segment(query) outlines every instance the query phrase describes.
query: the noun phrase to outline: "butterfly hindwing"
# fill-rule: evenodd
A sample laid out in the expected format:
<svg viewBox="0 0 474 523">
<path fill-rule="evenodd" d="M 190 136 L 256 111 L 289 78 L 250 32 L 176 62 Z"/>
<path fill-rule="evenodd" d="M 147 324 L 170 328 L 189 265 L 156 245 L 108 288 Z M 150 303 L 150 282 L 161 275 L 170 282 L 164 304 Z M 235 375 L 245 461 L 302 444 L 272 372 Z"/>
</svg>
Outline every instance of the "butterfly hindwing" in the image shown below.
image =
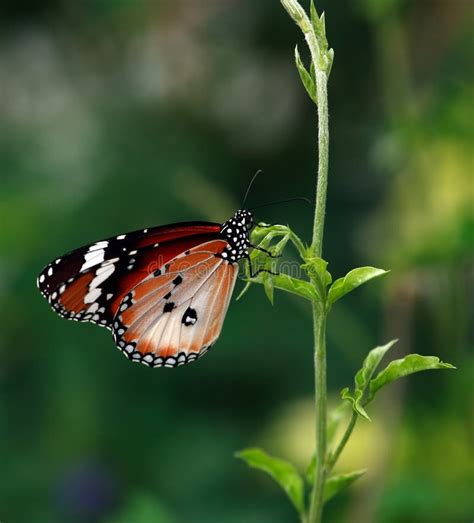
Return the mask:
<svg viewBox="0 0 474 523">
<path fill-rule="evenodd" d="M 206 352 L 219 336 L 235 283 L 239 265 L 227 261 L 218 255 L 226 248 L 227 242 L 223 240 L 214 240 L 195 247 L 175 258 L 135 287 L 124 297 L 113 323 L 113 333 L 117 346 L 132 360 L 142 362 L 151 366 L 167 366 L 172 367 L 192 361 Z"/>
</svg>

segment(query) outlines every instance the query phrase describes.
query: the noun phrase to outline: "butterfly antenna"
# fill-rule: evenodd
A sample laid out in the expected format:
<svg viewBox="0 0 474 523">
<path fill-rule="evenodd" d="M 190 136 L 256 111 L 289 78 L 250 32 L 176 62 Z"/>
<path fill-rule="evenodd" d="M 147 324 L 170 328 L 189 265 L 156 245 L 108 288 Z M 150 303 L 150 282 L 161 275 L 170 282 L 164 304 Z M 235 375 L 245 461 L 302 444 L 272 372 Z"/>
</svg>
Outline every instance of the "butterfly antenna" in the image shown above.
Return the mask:
<svg viewBox="0 0 474 523">
<path fill-rule="evenodd" d="M 253 176 L 249 184 L 245 193 L 241 207 L 242 208 L 244 208 L 245 203 L 249 194 L 251 188 L 254 182 L 258 175 L 259 175 L 264 172 L 260 169 L 256 171 L 256 172 Z"/>
<path fill-rule="evenodd" d="M 296 201 L 303 201 L 308 204 L 313 205 L 313 203 L 310 199 L 303 197 L 293 197 L 293 198 L 275 201 L 258 205 L 249 210 L 251 210 L 252 211 L 256 209 L 273 205 Z"/>
</svg>

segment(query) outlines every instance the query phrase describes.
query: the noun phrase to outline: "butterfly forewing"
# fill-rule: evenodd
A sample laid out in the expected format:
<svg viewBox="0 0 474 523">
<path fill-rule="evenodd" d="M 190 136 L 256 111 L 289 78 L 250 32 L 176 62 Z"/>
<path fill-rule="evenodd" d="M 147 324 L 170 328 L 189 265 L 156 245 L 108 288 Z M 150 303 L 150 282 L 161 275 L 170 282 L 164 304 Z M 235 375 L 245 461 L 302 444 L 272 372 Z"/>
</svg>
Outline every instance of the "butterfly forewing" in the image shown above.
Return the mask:
<svg viewBox="0 0 474 523">
<path fill-rule="evenodd" d="M 219 236 L 219 224 L 198 223 L 172 225 L 147 229 L 124 234 L 77 249 L 55 260 L 43 269 L 38 278 L 38 287 L 55 311 L 63 317 L 80 321 L 89 321 L 110 328 L 112 320 L 122 299 L 131 289 L 180 253 Z"/>
</svg>

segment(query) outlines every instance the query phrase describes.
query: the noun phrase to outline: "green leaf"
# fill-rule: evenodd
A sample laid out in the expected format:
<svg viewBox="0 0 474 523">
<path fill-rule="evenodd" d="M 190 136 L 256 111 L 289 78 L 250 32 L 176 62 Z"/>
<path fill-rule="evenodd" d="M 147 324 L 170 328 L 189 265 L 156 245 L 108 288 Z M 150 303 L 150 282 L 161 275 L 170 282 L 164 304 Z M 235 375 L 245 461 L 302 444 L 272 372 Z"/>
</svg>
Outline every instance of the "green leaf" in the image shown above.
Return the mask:
<svg viewBox="0 0 474 523">
<path fill-rule="evenodd" d="M 271 275 L 267 274 L 265 274 L 265 276 L 263 284 L 265 293 L 268 299 L 273 306 L 274 303 L 274 288 L 273 279 Z"/>
<path fill-rule="evenodd" d="M 352 405 L 354 411 L 360 416 L 369 421 L 371 420 L 361 403 L 360 404 L 363 394 L 361 391 L 356 390 L 353 396 L 348 389 L 350 388 L 346 387 L 341 390 L 341 398 L 349 401 Z"/>
<path fill-rule="evenodd" d="M 334 60 L 334 51 L 332 48 L 328 50 L 326 55 L 328 60 L 327 75 L 329 77 L 331 72 Z"/>
<path fill-rule="evenodd" d="M 336 280 L 330 288 L 328 297 L 330 305 L 334 303 L 339 299 L 361 285 L 377 277 L 379 277 L 390 272 L 384 270 L 372 267 L 362 267 L 351 270 L 345 277 Z"/>
<path fill-rule="evenodd" d="M 310 13 L 311 21 L 312 25 L 315 30 L 316 26 L 320 23 L 319 16 L 315 7 L 314 2 L 315 1 L 311 0 L 310 5 Z"/>
<path fill-rule="evenodd" d="M 345 474 L 342 474 L 330 477 L 326 481 L 324 491 L 324 502 L 326 502 L 335 496 L 340 492 L 346 488 L 363 475 L 366 471 L 366 469 L 360 470 Z"/>
<path fill-rule="evenodd" d="M 409 354 L 403 358 L 395 360 L 389 363 L 387 367 L 380 372 L 375 378 L 370 381 L 369 392 L 369 402 L 380 388 L 400 378 L 420 371 L 440 369 L 455 369 L 454 366 L 448 363 L 441 362 L 438 357 L 432 356 L 424 356 L 416 354 Z"/>
<path fill-rule="evenodd" d="M 285 274 L 280 274 L 272 277 L 274 287 L 288 292 L 297 295 L 313 302 L 318 301 L 318 296 L 313 286 L 310 282 L 298 279 Z"/>
<path fill-rule="evenodd" d="M 255 245 L 260 245 L 264 241 L 267 245 L 275 238 L 280 236 L 284 236 L 292 232 L 287 226 L 276 224 L 271 225 L 263 223 L 258 223 L 254 228 L 251 233 L 251 243 Z"/>
<path fill-rule="evenodd" d="M 304 502 L 304 485 L 303 480 L 294 466 L 288 462 L 278 458 L 269 455 L 261 449 L 257 448 L 248 448 L 234 454 L 236 457 L 245 461 L 249 466 L 263 471 L 270 475 L 283 489 L 286 493 L 295 507 L 299 514 L 303 514 L 305 509 Z"/>
<path fill-rule="evenodd" d="M 310 74 L 313 81 L 316 86 L 316 78 L 315 67 L 313 62 L 311 62 L 310 69 Z"/>
<path fill-rule="evenodd" d="M 361 369 L 357 373 L 355 377 L 355 389 L 364 393 L 369 384 L 376 369 L 386 353 L 398 340 L 394 339 L 385 345 L 376 347 L 369 352 L 364 361 Z"/>
<path fill-rule="evenodd" d="M 317 31 L 315 28 L 316 34 L 320 43 L 320 46 L 323 52 L 326 52 L 328 45 L 326 34 L 325 21 L 325 13 L 323 12 L 320 17 L 318 26 Z"/>
<path fill-rule="evenodd" d="M 311 23 L 316 37 L 319 48 L 322 53 L 326 52 L 328 45 L 326 36 L 325 23 L 325 14 L 324 12 L 319 16 L 314 5 L 313 1 L 311 1 L 310 10 Z"/>
<path fill-rule="evenodd" d="M 314 103 L 317 105 L 317 98 L 316 85 L 314 80 L 312 76 L 306 69 L 299 55 L 298 46 L 295 46 L 295 62 L 302 82 L 308 94 Z"/>
<path fill-rule="evenodd" d="M 301 266 L 309 275 L 311 277 L 319 280 L 322 286 L 326 287 L 331 284 L 332 280 L 332 276 L 327 270 L 328 262 L 320 257 L 311 257 L 306 259 L 306 263 Z"/>
<path fill-rule="evenodd" d="M 248 264 L 245 264 L 245 272 L 247 279 L 247 283 L 238 296 L 237 300 L 241 299 L 243 295 L 247 292 L 252 283 L 264 284 L 264 291 L 272 304 L 273 300 L 274 289 L 277 288 L 297 295 L 313 302 L 318 299 L 317 293 L 310 282 L 302 280 L 283 274 L 273 275 L 263 272 L 251 280 Z M 287 226 L 279 225 L 274 225 L 267 227 L 257 226 L 252 233 L 251 240 L 253 244 L 270 251 L 275 256 L 281 255 L 286 245 L 289 241 L 293 242 L 299 251 L 304 248 L 302 242 Z M 250 253 L 250 260 L 254 270 L 264 268 L 273 272 L 277 272 L 277 265 L 275 259 L 256 249 Z M 278 239 L 278 243 L 272 244 L 273 241 Z"/>
<path fill-rule="evenodd" d="M 246 284 L 242 290 L 239 294 L 236 299 L 236 301 L 239 301 L 247 292 L 252 284 L 252 282 L 251 281 L 247 281 Z"/>
</svg>

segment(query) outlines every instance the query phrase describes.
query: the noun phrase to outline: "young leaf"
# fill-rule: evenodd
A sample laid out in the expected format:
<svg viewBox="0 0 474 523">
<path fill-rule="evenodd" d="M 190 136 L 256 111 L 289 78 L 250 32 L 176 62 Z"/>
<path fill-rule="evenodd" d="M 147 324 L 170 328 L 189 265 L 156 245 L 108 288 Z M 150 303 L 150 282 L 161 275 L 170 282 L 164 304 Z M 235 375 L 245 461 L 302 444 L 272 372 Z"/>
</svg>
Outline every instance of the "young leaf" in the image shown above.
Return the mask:
<svg viewBox="0 0 474 523">
<path fill-rule="evenodd" d="M 356 288 L 370 280 L 388 273 L 388 271 L 371 267 L 362 267 L 351 270 L 345 277 L 336 280 L 332 285 L 329 291 L 328 299 L 330 304 L 332 304 L 342 297 Z"/>
<path fill-rule="evenodd" d="M 361 369 L 357 373 L 355 377 L 355 388 L 363 393 L 366 390 L 375 371 L 385 354 L 398 340 L 393 340 L 385 345 L 376 347 L 369 352 L 364 361 Z"/>
<path fill-rule="evenodd" d="M 314 279 L 318 279 L 323 287 L 326 287 L 331 284 L 332 280 L 332 276 L 327 270 L 328 262 L 320 257 L 312 257 L 306 259 L 306 263 L 302 265 L 303 269 Z"/>
<path fill-rule="evenodd" d="M 310 69 L 310 74 L 313 81 L 316 86 L 316 78 L 315 67 L 313 62 L 311 62 Z"/>
<path fill-rule="evenodd" d="M 285 274 L 280 274 L 272 277 L 274 287 L 297 295 L 302 297 L 313 302 L 318 300 L 319 298 L 314 288 L 310 282 L 298 279 Z"/>
<path fill-rule="evenodd" d="M 441 362 L 438 357 L 432 356 L 424 356 L 416 354 L 409 354 L 403 358 L 390 362 L 386 368 L 379 372 L 377 376 L 370 381 L 369 392 L 369 401 L 373 398 L 378 390 L 384 386 L 400 378 L 410 374 L 426 370 L 445 369 L 455 369 L 454 366 L 448 363 Z"/>
<path fill-rule="evenodd" d="M 271 298 L 273 294 L 273 288 L 277 288 L 295 294 L 313 302 L 319 300 L 318 295 L 312 284 L 308 281 L 300 280 L 285 274 L 271 275 L 267 273 L 261 273 L 255 278 L 250 280 L 250 273 L 248 268 L 248 264 L 245 265 L 245 273 L 247 280 L 247 284 L 237 297 L 237 301 L 246 293 L 252 283 L 257 283 L 264 284 L 264 289 L 271 302 Z M 269 232 L 258 242 L 258 246 L 267 249 L 271 248 L 273 255 L 280 255 L 289 241 L 294 241 L 292 230 L 284 226 L 273 226 L 273 230 Z M 261 268 L 271 269 L 272 272 L 277 270 L 274 264 L 275 260 L 270 258 L 267 254 L 261 252 L 255 249 L 250 254 L 250 260 L 255 271 Z M 271 241 L 277 238 L 281 238 L 277 244 L 270 246 Z"/>
<path fill-rule="evenodd" d="M 366 468 L 361 470 L 355 471 L 350 473 L 329 477 L 326 481 L 324 491 L 324 502 L 326 502 L 332 498 L 359 478 L 366 472 Z"/>
<path fill-rule="evenodd" d="M 272 254 L 277 256 L 281 255 L 286 245 L 294 233 L 288 227 L 279 225 L 273 225 L 268 227 L 257 226 L 252 233 L 252 244 L 267 250 L 271 248 Z M 237 301 L 246 293 L 253 282 L 263 284 L 266 295 L 273 305 L 273 292 L 274 286 L 272 277 L 267 273 L 261 273 L 259 278 L 250 280 L 250 271 L 247 263 L 245 266 L 245 274 L 248 281 L 243 289 L 238 296 Z M 261 268 L 275 272 L 276 268 L 275 260 L 265 253 L 255 248 L 250 254 L 250 262 L 254 272 Z M 271 247 L 271 242 L 277 238 L 281 238 L 279 242 Z"/>
<path fill-rule="evenodd" d="M 334 51 L 332 48 L 328 50 L 326 55 L 328 60 L 327 76 L 329 77 L 332 69 L 332 67 L 334 60 Z"/>
<path fill-rule="evenodd" d="M 316 85 L 312 76 L 306 69 L 302 61 L 298 49 L 298 45 L 295 48 L 295 62 L 302 82 L 308 94 L 314 103 L 317 105 L 317 100 Z"/>
<path fill-rule="evenodd" d="M 349 401 L 352 405 L 354 411 L 360 416 L 364 418 L 369 421 L 371 420 L 361 403 L 360 404 L 363 394 L 361 391 L 357 390 L 355 391 L 354 395 L 351 394 L 349 389 L 350 388 L 346 387 L 341 390 L 341 398 Z"/>
<path fill-rule="evenodd" d="M 320 24 L 319 16 L 315 7 L 314 2 L 315 1 L 311 0 L 310 5 L 310 15 L 313 28 L 314 29 Z"/>
<path fill-rule="evenodd" d="M 246 293 L 250 287 L 252 283 L 250 282 L 252 281 L 247 281 L 245 286 L 244 287 L 238 295 L 236 299 L 236 301 L 239 301 Z"/>
<path fill-rule="evenodd" d="M 255 226 L 251 233 L 251 243 L 254 245 L 258 245 L 263 247 L 268 246 L 273 239 L 293 233 L 287 226 L 276 224 L 272 225 L 261 223 Z"/>
<path fill-rule="evenodd" d="M 273 281 L 272 277 L 268 274 L 266 274 L 264 280 L 263 284 L 265 293 L 268 299 L 273 306 L 274 303 L 274 288 Z"/>
<path fill-rule="evenodd" d="M 249 466 L 263 471 L 270 475 L 283 489 L 286 493 L 295 507 L 299 514 L 303 514 L 305 509 L 304 502 L 304 485 L 303 480 L 295 467 L 291 464 L 279 458 L 273 457 L 269 455 L 261 449 L 257 448 L 248 448 L 234 454 L 236 457 L 245 461 Z"/>
</svg>

